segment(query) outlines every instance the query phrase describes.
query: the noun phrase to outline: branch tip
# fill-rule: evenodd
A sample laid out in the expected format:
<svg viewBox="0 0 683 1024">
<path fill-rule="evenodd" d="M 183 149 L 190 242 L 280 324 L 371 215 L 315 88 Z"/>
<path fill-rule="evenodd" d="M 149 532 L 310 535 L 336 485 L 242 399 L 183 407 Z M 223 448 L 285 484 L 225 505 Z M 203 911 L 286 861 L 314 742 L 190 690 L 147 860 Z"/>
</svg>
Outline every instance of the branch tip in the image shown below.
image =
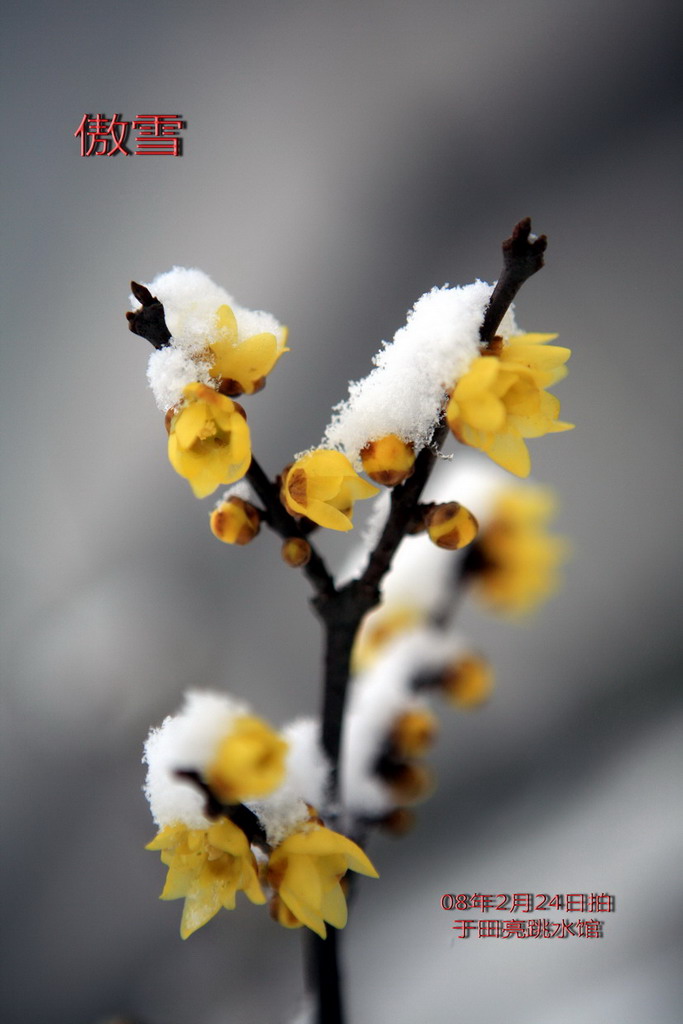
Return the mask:
<svg viewBox="0 0 683 1024">
<path fill-rule="evenodd" d="M 480 339 L 483 345 L 491 345 L 503 317 L 509 308 L 517 292 L 525 281 L 544 266 L 544 255 L 548 244 L 546 235 L 535 236 L 531 232 L 531 219 L 527 217 L 519 221 L 512 230 L 511 236 L 502 243 L 503 263 L 503 270 L 491 296 L 480 330 Z"/>
</svg>

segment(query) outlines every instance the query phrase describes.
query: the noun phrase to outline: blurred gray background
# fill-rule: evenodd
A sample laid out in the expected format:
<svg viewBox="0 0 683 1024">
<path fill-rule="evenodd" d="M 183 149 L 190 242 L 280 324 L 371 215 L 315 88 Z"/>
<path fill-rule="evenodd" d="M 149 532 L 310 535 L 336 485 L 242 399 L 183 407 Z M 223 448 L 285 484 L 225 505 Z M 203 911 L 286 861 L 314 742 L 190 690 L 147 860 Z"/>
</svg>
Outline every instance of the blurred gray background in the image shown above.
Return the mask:
<svg viewBox="0 0 683 1024">
<path fill-rule="evenodd" d="M 158 902 L 164 869 L 143 847 L 154 831 L 142 794 L 141 747 L 149 726 L 174 710 L 187 686 L 225 686 L 277 724 L 318 707 L 319 630 L 308 610 L 306 581 L 282 565 L 272 535 L 243 550 L 224 549 L 207 531 L 207 512 L 167 463 L 163 425 L 145 385 L 146 343 L 125 330 L 128 286 L 175 265 L 200 266 L 248 306 L 266 308 L 290 326 L 291 350 L 249 408 L 255 449 L 270 473 L 321 437 L 330 411 L 420 294 L 433 285 L 497 277 L 502 239 L 522 215 L 551 238 L 546 269 L 524 288 L 517 306 L 522 327 L 556 332 L 576 353 L 559 395 L 576 432 L 531 443 L 535 477 L 561 492 L 560 530 L 573 539 L 565 589 L 527 626 L 504 625 L 467 607 L 461 625 L 498 668 L 499 688 L 490 706 L 473 716 L 446 712 L 434 761 L 441 786 L 403 841 L 377 837 L 370 850 L 382 880 L 364 883 L 344 937 L 351 1022 L 507 1024 L 674 1024 L 681 921 L 676 867 L 680 862 L 680 573 L 678 451 L 680 364 L 675 257 L 679 256 L 680 84 L 675 77 L 680 5 L 650 0 L 467 0 L 178 3 L 52 4 L 39 0 L 6 10 L 2 427 L 3 533 L 3 1019 L 14 1024 L 94 1024 L 118 1012 L 148 1024 L 278 1024 L 292 1018 L 301 992 L 300 941 L 250 905 L 220 917 L 183 944 L 178 937 L 180 904 Z M 459 941 L 438 901 L 443 892 L 612 892 L 618 901 L 601 941 Z M 74 133 L 84 113 L 180 113 L 186 120 L 183 158 L 81 158 Z"/>
</svg>

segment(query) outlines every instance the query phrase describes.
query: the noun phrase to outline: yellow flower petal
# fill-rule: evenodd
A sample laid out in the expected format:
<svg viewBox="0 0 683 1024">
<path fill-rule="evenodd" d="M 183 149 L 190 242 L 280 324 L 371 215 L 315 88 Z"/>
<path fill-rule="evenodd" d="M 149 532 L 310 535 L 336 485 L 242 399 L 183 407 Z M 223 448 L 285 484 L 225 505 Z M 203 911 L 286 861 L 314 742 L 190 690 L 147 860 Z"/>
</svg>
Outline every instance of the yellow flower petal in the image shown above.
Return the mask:
<svg viewBox="0 0 683 1024">
<path fill-rule="evenodd" d="M 528 477 L 531 467 L 529 451 L 523 439 L 515 434 L 509 433 L 496 435 L 490 445 L 486 447 L 486 452 L 491 459 L 499 465 L 520 477 Z"/>
<path fill-rule="evenodd" d="M 282 341 L 281 345 L 273 332 L 263 332 L 238 340 L 238 325 L 232 309 L 227 304 L 218 308 L 216 315 L 216 339 L 210 342 L 209 347 L 212 357 L 211 376 L 234 382 L 239 386 L 232 393 L 242 392 L 250 394 L 257 390 L 283 353 L 288 351 L 284 343 L 286 339 L 286 330 L 281 328 Z"/>
</svg>

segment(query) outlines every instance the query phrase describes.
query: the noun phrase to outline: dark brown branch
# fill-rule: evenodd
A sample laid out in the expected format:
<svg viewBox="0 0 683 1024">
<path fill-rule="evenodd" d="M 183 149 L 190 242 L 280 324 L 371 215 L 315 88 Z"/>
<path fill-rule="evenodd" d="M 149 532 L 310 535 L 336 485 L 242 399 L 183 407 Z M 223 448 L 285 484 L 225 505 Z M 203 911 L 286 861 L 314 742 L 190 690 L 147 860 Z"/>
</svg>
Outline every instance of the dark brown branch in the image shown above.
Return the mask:
<svg viewBox="0 0 683 1024">
<path fill-rule="evenodd" d="M 344 1019 L 338 954 L 339 934 L 334 928 L 328 928 L 326 940 L 311 931 L 306 934 L 308 987 L 311 992 L 315 994 L 317 1006 L 316 1024 L 343 1024 Z"/>
<path fill-rule="evenodd" d="M 429 447 L 422 449 L 416 460 L 413 474 L 405 483 L 395 488 L 392 493 L 390 513 L 381 536 L 364 572 L 360 578 L 364 587 L 378 588 L 383 577 L 388 570 L 394 555 L 403 538 L 412 526 L 415 516 L 415 509 L 432 470 L 438 454 L 448 433 L 448 428 L 443 419 L 437 427 Z"/>
<path fill-rule="evenodd" d="M 157 350 L 169 346 L 171 336 L 166 324 L 163 304 L 144 286 L 133 281 L 130 286 L 134 296 L 142 305 L 137 311 L 125 313 L 130 331 L 148 340 Z"/>
<path fill-rule="evenodd" d="M 525 218 L 516 225 L 511 236 L 502 243 L 504 266 L 485 313 L 480 332 L 480 338 L 483 344 L 491 343 L 502 320 L 521 286 L 544 265 L 543 255 L 547 247 L 547 239 L 545 234 L 534 238 L 531 234 L 531 218 Z"/>
<path fill-rule="evenodd" d="M 323 604 L 316 602 L 321 615 L 327 624 L 325 660 L 325 686 L 323 700 L 322 731 L 322 744 L 331 764 L 329 795 L 333 809 L 337 800 L 338 774 L 342 727 L 350 672 L 351 653 L 356 633 L 364 615 L 378 603 L 380 594 L 379 585 L 401 541 L 414 523 L 415 510 L 436 458 L 436 452 L 443 442 L 447 428 L 442 423 L 435 434 L 433 447 L 423 449 L 416 461 L 413 474 L 405 483 L 394 488 L 391 498 L 391 510 L 382 534 L 365 570 L 359 579 L 348 584 L 337 593 L 332 601 Z"/>
<path fill-rule="evenodd" d="M 191 783 L 201 792 L 205 799 L 204 812 L 206 817 L 212 819 L 223 817 L 227 817 L 242 830 L 250 843 L 263 847 L 267 847 L 266 834 L 257 816 L 243 804 L 233 804 L 227 805 L 220 802 L 207 784 L 195 770 L 181 770 L 174 773 L 177 778 L 186 780 Z"/>
</svg>

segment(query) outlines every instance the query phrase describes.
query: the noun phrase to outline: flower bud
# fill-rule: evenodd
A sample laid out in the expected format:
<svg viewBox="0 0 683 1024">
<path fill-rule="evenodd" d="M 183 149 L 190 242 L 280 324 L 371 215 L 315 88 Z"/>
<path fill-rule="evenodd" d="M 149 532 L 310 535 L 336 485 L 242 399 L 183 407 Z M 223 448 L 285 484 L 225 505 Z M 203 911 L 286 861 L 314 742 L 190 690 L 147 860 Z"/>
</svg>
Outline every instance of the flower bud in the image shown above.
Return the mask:
<svg viewBox="0 0 683 1024">
<path fill-rule="evenodd" d="M 365 473 L 374 481 L 385 486 L 392 487 L 401 483 L 411 475 L 414 469 L 415 457 L 413 446 L 403 441 L 394 434 L 390 434 L 382 438 L 370 442 L 361 450 L 360 455 Z"/>
<path fill-rule="evenodd" d="M 478 522 L 468 509 L 456 502 L 450 502 L 433 506 L 426 514 L 425 520 L 430 539 L 439 547 L 449 550 L 457 550 L 466 546 L 476 537 L 478 529 Z"/>
<path fill-rule="evenodd" d="M 288 566 L 295 568 L 300 568 L 307 564 L 311 556 L 311 545 L 303 538 L 293 537 L 285 540 L 281 549 L 281 554 L 284 561 Z"/>
<path fill-rule="evenodd" d="M 434 772 L 424 764 L 419 762 L 394 763 L 390 768 L 385 768 L 381 773 L 384 780 L 389 786 L 397 803 L 401 805 L 409 805 L 421 801 L 431 795 L 435 788 L 436 782 Z"/>
<path fill-rule="evenodd" d="M 433 743 L 437 732 L 437 721 L 434 715 L 425 708 L 412 708 L 402 713 L 395 721 L 390 736 L 390 741 L 395 755 L 400 758 L 409 758 L 423 756 Z"/>
<path fill-rule="evenodd" d="M 399 838 L 409 833 L 414 827 L 416 819 L 414 812 L 407 808 L 397 808 L 379 821 L 379 827 L 386 833 L 395 837 Z"/>
<path fill-rule="evenodd" d="M 245 545 L 254 539 L 259 532 L 261 519 L 260 514 L 254 506 L 238 497 L 233 496 L 216 507 L 210 514 L 210 527 L 214 535 L 220 540 L 227 544 Z"/>
<path fill-rule="evenodd" d="M 494 683 L 494 673 L 489 663 L 484 659 L 474 655 L 470 655 L 459 660 L 447 668 L 441 682 L 441 690 L 449 701 L 460 708 L 467 709 L 480 705 L 488 699 L 492 691 Z"/>
</svg>

